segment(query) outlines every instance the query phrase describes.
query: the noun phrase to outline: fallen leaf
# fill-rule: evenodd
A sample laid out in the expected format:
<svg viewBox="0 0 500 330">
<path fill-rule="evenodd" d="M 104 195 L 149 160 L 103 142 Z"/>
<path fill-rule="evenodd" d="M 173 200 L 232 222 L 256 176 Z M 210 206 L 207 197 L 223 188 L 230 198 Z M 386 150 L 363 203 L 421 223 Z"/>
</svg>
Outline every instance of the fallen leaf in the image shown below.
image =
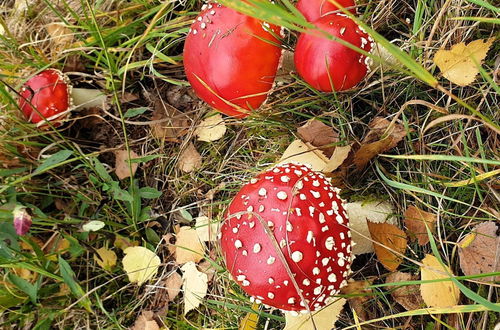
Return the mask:
<svg viewBox="0 0 500 330">
<path fill-rule="evenodd" d="M 387 270 L 391 271 L 395 271 L 404 259 L 390 250 L 393 250 L 403 255 L 407 246 L 407 240 L 405 232 L 400 229 L 396 226 L 388 223 L 374 223 L 368 220 L 368 226 L 370 234 L 374 241 L 381 244 L 374 244 L 374 249 L 378 259 Z"/>
<path fill-rule="evenodd" d="M 401 305 L 408 311 L 419 309 L 424 307 L 424 302 L 420 294 L 420 289 L 418 285 L 414 284 L 412 285 L 394 286 L 388 287 L 394 300 Z M 386 279 L 386 283 L 395 283 L 411 281 L 418 280 L 417 276 L 412 274 L 400 272 L 396 272 L 390 274 Z"/>
<path fill-rule="evenodd" d="M 298 128 L 297 131 L 298 136 L 305 142 L 309 142 L 312 146 L 320 148 L 324 153 L 328 157 L 330 157 L 334 151 L 335 147 L 333 144 L 339 142 L 339 134 L 331 127 L 316 119 L 312 119 L 308 121 L 307 120 L 306 124 Z"/>
<path fill-rule="evenodd" d="M 120 181 L 134 175 L 138 168 L 138 163 L 132 163 L 129 167 L 129 155 L 127 150 L 118 150 L 114 152 L 116 158 L 115 163 L 115 173 Z M 135 159 L 139 157 L 134 151 L 130 150 L 130 159 Z"/>
<path fill-rule="evenodd" d="M 200 270 L 208 276 L 208 281 L 211 281 L 215 275 L 216 271 L 212 261 L 205 260 L 201 262 L 200 262 L 198 266 Z"/>
<path fill-rule="evenodd" d="M 326 165 L 329 159 L 324 155 L 322 151 L 307 143 L 305 143 L 300 140 L 294 140 L 288 147 L 285 151 L 280 160 L 279 163 L 280 164 L 291 162 L 297 162 L 302 164 L 306 164 L 310 165 L 312 169 L 318 171 L 322 171 Z"/>
<path fill-rule="evenodd" d="M 153 122 L 150 126 L 154 137 L 158 139 L 163 139 L 168 142 L 180 142 L 179 138 L 188 133 L 190 126 L 190 120 L 188 116 L 167 103 L 158 97 L 154 102 L 154 108 L 151 119 Z"/>
<path fill-rule="evenodd" d="M 242 319 L 239 326 L 239 330 L 256 330 L 259 319 L 259 304 L 258 304 L 254 302 L 251 307 L 253 311 L 252 312 L 248 312 L 246 316 Z"/>
<path fill-rule="evenodd" d="M 352 250 L 354 255 L 374 252 L 374 247 L 368 227 L 367 219 L 374 223 L 380 223 L 397 224 L 397 219 L 394 215 L 396 211 L 391 203 L 384 201 L 359 201 L 345 204 L 345 209 L 349 218 L 349 222 L 352 234 L 352 241 L 354 243 Z"/>
<path fill-rule="evenodd" d="M 203 299 L 206 295 L 208 287 L 208 282 L 207 275 L 197 270 L 195 262 L 190 261 L 185 264 L 181 267 L 183 274 L 183 284 L 182 288 L 184 293 L 184 316 L 190 311 L 197 308 L 201 303 Z"/>
<path fill-rule="evenodd" d="M 211 116 L 203 120 L 199 125 L 195 132 L 198 137 L 198 141 L 210 142 L 215 141 L 223 137 L 227 129 L 223 118 L 221 114 L 217 112 L 217 114 Z"/>
<path fill-rule="evenodd" d="M 467 45 L 463 42 L 453 45 L 450 50 L 441 49 L 437 51 L 434 58 L 434 62 L 439 68 L 445 78 L 460 86 L 466 86 L 472 83 L 479 72 L 478 66 L 481 66 L 482 62 L 485 58 L 489 50 L 495 39 L 493 36 L 493 38 L 476 40 L 469 43 Z"/>
<path fill-rule="evenodd" d="M 376 117 L 370 122 L 369 126 L 370 130 L 363 140 L 359 149 L 355 152 L 353 162 L 356 171 L 362 170 L 374 157 L 395 147 L 406 135 L 406 131 L 403 125 L 395 123 L 391 126 L 391 122 L 381 117 Z"/>
<path fill-rule="evenodd" d="M 196 231 L 200 240 L 206 242 L 211 241 L 215 241 L 219 230 L 219 222 L 211 222 L 211 220 L 206 216 L 200 216 L 195 219 L 196 221 Z"/>
<path fill-rule="evenodd" d="M 422 298 L 428 307 L 449 307 L 457 305 L 460 297 L 460 291 L 457 285 L 453 281 L 450 280 L 444 281 L 420 284 L 420 290 Z M 453 275 L 449 267 L 441 264 L 437 258 L 432 255 L 426 255 L 422 262 L 423 266 L 420 268 L 421 272 L 421 281 L 443 279 L 448 279 Z"/>
<path fill-rule="evenodd" d="M 178 162 L 178 168 L 184 172 L 189 173 L 201 167 L 202 163 L 202 158 L 196 149 L 193 143 L 189 143 L 187 147 L 183 151 L 180 156 Z"/>
<path fill-rule="evenodd" d="M 460 260 L 460 267 L 465 275 L 473 275 L 487 273 L 500 272 L 500 237 L 497 224 L 491 221 L 489 222 L 482 223 L 473 228 L 471 233 L 466 236 L 458 243 Z M 500 281 L 500 276 L 496 276 L 494 280 L 492 276 L 476 279 L 480 281 Z"/>
<path fill-rule="evenodd" d="M 431 233 L 434 233 L 437 219 L 436 215 L 432 213 L 426 212 L 414 206 L 409 206 L 404 214 L 404 222 L 406 227 L 408 231 L 409 236 L 412 241 L 418 240 L 419 245 L 426 245 L 429 241 L 429 235 L 428 237 L 426 226 L 430 229 Z"/>
<path fill-rule="evenodd" d="M 94 259 L 100 267 L 102 267 L 104 270 L 111 271 L 114 266 L 116 265 L 117 261 L 117 257 L 115 253 L 115 252 L 104 247 L 103 247 L 96 250 L 96 254 L 94 254 Z"/>
<path fill-rule="evenodd" d="M 50 48 L 53 56 L 57 56 L 61 54 L 62 51 L 68 48 L 73 41 L 74 37 L 72 30 L 67 27 L 64 23 L 58 22 L 53 22 L 55 23 L 50 23 L 45 26 L 50 38 L 51 47 Z"/>
<path fill-rule="evenodd" d="M 177 234 L 176 247 L 176 260 L 177 264 L 183 264 L 189 262 L 193 262 L 197 263 L 204 258 L 204 245 L 200 241 L 197 234 L 196 230 L 191 228 L 187 226 L 183 226 Z"/>
<path fill-rule="evenodd" d="M 351 146 L 337 146 L 334 150 L 333 154 L 327 162 L 324 168 L 323 167 L 323 172 L 328 173 L 332 172 L 339 168 L 345 161 L 347 159 L 352 148 Z"/>
<path fill-rule="evenodd" d="M 129 247 L 138 246 L 139 244 L 139 242 L 131 240 L 130 239 L 117 234 L 116 235 L 113 245 L 118 248 L 122 250 L 124 250 Z"/>
<path fill-rule="evenodd" d="M 167 291 L 168 299 L 169 301 L 173 301 L 177 296 L 180 292 L 183 281 L 181 275 L 174 271 L 174 272 L 169 275 L 165 281 L 165 286 Z"/>
<path fill-rule="evenodd" d="M 125 256 L 122 261 L 123 267 L 129 278 L 130 282 L 141 285 L 155 276 L 161 263 L 160 258 L 152 251 L 144 247 L 138 246 L 134 247 L 129 247 L 124 250 Z"/>
<path fill-rule="evenodd" d="M 140 315 L 136 320 L 134 324 L 130 329 L 131 330 L 160 330 L 160 328 L 158 324 L 154 319 L 154 313 L 151 311 L 142 311 Z"/>
<path fill-rule="evenodd" d="M 102 221 L 96 220 L 92 220 L 82 225 L 82 230 L 85 232 L 91 232 L 98 231 L 103 228 L 105 227 L 105 223 Z"/>
<path fill-rule="evenodd" d="M 368 287 L 372 285 L 375 278 L 368 278 L 370 279 L 359 281 L 349 281 L 347 286 L 346 286 L 341 289 L 341 293 L 344 295 L 352 295 L 351 297 L 347 297 L 347 300 L 350 306 L 356 313 L 358 317 L 362 320 L 367 320 L 373 318 L 372 315 L 368 315 L 369 308 L 366 304 L 372 297 L 372 290 Z"/>
<path fill-rule="evenodd" d="M 311 312 L 311 314 L 299 314 L 298 316 L 294 316 L 292 312 L 285 312 L 286 325 L 284 330 L 301 330 L 332 329 L 340 314 L 346 302 L 345 298 L 339 298 L 332 303 L 317 311 Z M 315 322 L 313 323 L 310 316 Z"/>
</svg>

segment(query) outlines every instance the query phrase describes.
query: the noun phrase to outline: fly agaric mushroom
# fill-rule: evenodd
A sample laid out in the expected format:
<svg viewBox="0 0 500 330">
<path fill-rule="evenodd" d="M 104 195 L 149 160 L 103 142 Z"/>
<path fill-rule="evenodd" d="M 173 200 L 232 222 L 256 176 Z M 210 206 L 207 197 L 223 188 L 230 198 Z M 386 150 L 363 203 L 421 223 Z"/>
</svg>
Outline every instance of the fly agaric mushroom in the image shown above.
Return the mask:
<svg viewBox="0 0 500 330">
<path fill-rule="evenodd" d="M 103 105 L 106 100 L 106 96 L 100 90 L 83 88 L 73 88 L 69 78 L 63 73 L 56 69 L 46 69 L 26 81 L 19 94 L 19 106 L 25 117 L 32 123 L 45 128 L 48 120 L 55 127 L 60 126 L 63 120 L 68 117 L 70 112 L 80 107 L 83 108 L 98 107 Z"/>
<path fill-rule="evenodd" d="M 351 252 L 351 235 L 348 225 L 348 218 L 338 193 L 339 189 L 335 188 L 324 175 L 300 164 L 286 163 L 275 167 L 259 175 L 241 188 L 230 204 L 225 220 L 221 228 L 219 240 L 228 270 L 245 292 L 252 296 L 252 300 L 285 310 L 298 311 L 319 309 L 328 303 L 341 287 L 347 284 L 346 279 L 350 272 Z"/>
<path fill-rule="evenodd" d="M 247 117 L 250 111 L 258 108 L 265 102 L 274 82 L 281 56 L 280 41 L 274 36 L 280 33 L 279 28 L 215 3 L 204 4 L 201 12 L 192 25 L 184 46 L 184 64 L 186 75 L 192 87 L 198 96 L 214 108 L 228 115 L 239 117 Z"/>
<path fill-rule="evenodd" d="M 339 10 L 338 6 L 328 0 L 299 0 L 296 6 L 297 9 L 303 14 L 307 21 L 311 22 L 316 20 L 322 16 L 326 15 Z M 353 0 L 336 0 L 336 2 L 344 8 L 348 9 L 353 14 L 357 13 L 355 1 Z"/>
<path fill-rule="evenodd" d="M 328 39 L 318 31 L 311 31 L 311 33 L 304 33 L 300 35 L 296 48 L 294 60 L 297 72 L 306 82 L 318 90 L 327 92 L 347 90 L 360 82 L 369 70 L 370 58 L 336 41 Z M 360 26 L 344 14 L 331 14 L 320 18 L 313 23 L 316 27 L 369 53 L 374 46 L 373 40 Z"/>
<path fill-rule="evenodd" d="M 49 122 L 56 127 L 60 125 L 62 120 L 66 118 L 72 105 L 71 91 L 72 87 L 67 76 L 60 71 L 55 69 L 48 69 L 41 72 L 28 80 L 23 86 L 19 94 L 19 106 L 26 118 L 31 122 L 35 124 Z"/>
</svg>

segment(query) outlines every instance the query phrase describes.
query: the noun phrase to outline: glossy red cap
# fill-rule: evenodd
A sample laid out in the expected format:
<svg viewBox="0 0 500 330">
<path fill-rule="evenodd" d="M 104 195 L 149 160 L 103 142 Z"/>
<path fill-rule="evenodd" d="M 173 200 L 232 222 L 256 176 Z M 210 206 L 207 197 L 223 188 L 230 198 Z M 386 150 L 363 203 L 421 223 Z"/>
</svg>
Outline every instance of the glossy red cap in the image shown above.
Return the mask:
<svg viewBox="0 0 500 330">
<path fill-rule="evenodd" d="M 214 108 L 228 115 L 239 117 L 247 117 L 250 111 L 258 108 L 265 102 L 272 87 L 280 61 L 281 51 L 279 40 L 268 31 L 272 30 L 274 34 L 279 35 L 280 29 L 274 26 L 237 12 L 234 10 L 215 3 L 204 4 L 201 12 L 192 25 L 184 46 L 184 66 L 187 77 L 191 85 L 198 96 Z"/>
<path fill-rule="evenodd" d="M 316 20 L 322 16 L 326 15 L 332 12 L 339 11 L 339 7 L 327 0 L 299 0 L 297 4 L 296 3 L 296 8 L 303 14 L 307 21 L 311 22 Z M 354 14 L 357 14 L 356 5 L 354 0 L 336 0 L 338 4 L 345 8 L 350 8 L 349 11 Z"/>
<path fill-rule="evenodd" d="M 71 98 L 71 87 L 69 83 L 69 79 L 60 71 L 55 69 L 48 69 L 41 72 L 28 80 L 23 86 L 20 92 L 19 102 L 19 106 L 27 120 L 34 124 L 43 123 L 45 119 L 49 121 L 55 126 L 59 126 L 64 118 L 68 115 L 68 111 L 72 103 Z"/>
<path fill-rule="evenodd" d="M 303 165 L 289 163 L 277 166 L 261 174 L 242 187 L 229 206 L 225 221 L 222 226 L 219 238 L 224 258 L 229 272 L 246 293 L 252 296 L 252 300 L 285 310 L 306 310 L 306 303 L 310 310 L 316 310 L 328 303 L 341 287 L 347 284 L 346 279 L 350 272 L 351 234 L 348 225 L 348 218 L 337 190 L 323 174 L 314 171 Z M 299 291 L 295 286 L 284 265 L 288 265 Z"/>
<path fill-rule="evenodd" d="M 294 58 L 296 69 L 300 76 L 309 84 L 320 91 L 331 92 L 332 90 L 339 91 L 350 89 L 360 82 L 365 76 L 369 69 L 368 65 L 370 58 L 335 41 L 328 39 L 315 30 L 312 34 L 302 33 L 299 38 L 296 47 Z M 320 18 L 313 23 L 319 28 L 367 52 L 371 51 L 374 45 L 373 40 L 366 32 L 351 19 L 343 14 L 331 14 Z"/>
</svg>

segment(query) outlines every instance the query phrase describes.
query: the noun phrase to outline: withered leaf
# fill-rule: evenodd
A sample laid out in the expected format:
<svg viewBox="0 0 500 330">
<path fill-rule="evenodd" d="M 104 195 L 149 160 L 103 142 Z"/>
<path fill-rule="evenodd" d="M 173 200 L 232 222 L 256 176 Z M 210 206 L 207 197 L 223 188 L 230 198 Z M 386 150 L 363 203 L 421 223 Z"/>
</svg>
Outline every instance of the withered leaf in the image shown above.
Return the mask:
<svg viewBox="0 0 500 330">
<path fill-rule="evenodd" d="M 402 305 L 407 311 L 414 310 L 421 308 L 425 306 L 425 304 L 420 294 L 420 287 L 417 285 L 406 285 L 402 286 L 397 286 L 389 287 L 391 291 L 391 295 L 395 301 Z M 395 283 L 411 281 L 418 280 L 418 276 L 407 273 L 400 272 L 396 272 L 390 274 L 386 279 L 386 283 Z"/>
<path fill-rule="evenodd" d="M 427 233 L 426 226 L 427 225 L 432 233 L 434 233 L 437 219 L 436 215 L 432 213 L 426 212 L 414 206 L 410 206 L 405 212 L 404 217 L 404 221 L 405 225 L 408 230 L 409 237 L 412 241 L 417 240 L 420 245 L 426 245 L 429 241 L 429 237 Z"/>
<path fill-rule="evenodd" d="M 131 329 L 132 330 L 159 330 L 160 328 L 156 321 L 154 319 L 154 313 L 151 311 L 142 311 L 142 312 L 135 322 Z"/>
<path fill-rule="evenodd" d="M 181 154 L 178 161 L 178 168 L 184 172 L 189 173 L 201 167 L 202 163 L 202 158 L 196 149 L 193 143 L 189 143 L 188 145 Z"/>
<path fill-rule="evenodd" d="M 500 272 L 500 237 L 498 233 L 498 225 L 495 223 L 490 221 L 478 225 L 465 237 L 458 243 L 460 260 L 460 267 L 465 275 L 472 275 L 485 273 Z M 490 275 L 489 277 L 478 278 L 477 280 L 484 281 L 500 281 L 500 276 L 496 276 L 494 280 Z"/>
<path fill-rule="evenodd" d="M 446 280 L 448 281 L 426 282 L 420 284 L 420 292 L 424 301 L 428 307 L 448 307 L 457 305 L 460 297 L 460 289 L 452 280 Z M 454 275 L 448 266 L 440 263 L 438 259 L 432 255 L 426 255 L 422 261 L 422 265 L 420 269 L 421 273 L 421 280 L 424 281 L 433 280 L 448 279 Z"/>
<path fill-rule="evenodd" d="M 390 249 L 400 253 L 400 254 L 404 254 L 407 246 L 407 238 L 405 232 L 400 229 L 396 226 L 388 223 L 375 223 L 368 221 L 368 226 L 371 236 L 374 241 L 374 249 L 378 259 L 386 269 L 394 272 L 401 263 L 403 259 L 388 249 Z"/>
<path fill-rule="evenodd" d="M 182 283 L 183 283 L 182 276 L 176 272 L 174 272 L 169 275 L 165 281 L 165 286 L 167 291 L 168 299 L 169 301 L 173 301 L 177 296 L 179 293 L 181 289 Z"/>
<path fill-rule="evenodd" d="M 183 264 L 191 261 L 196 263 L 204 258 L 204 245 L 200 241 L 197 234 L 196 230 L 188 226 L 183 226 L 177 234 L 176 247 L 176 262 L 179 264 Z"/>
<path fill-rule="evenodd" d="M 350 281 L 347 286 L 346 286 L 341 289 L 341 293 L 345 295 L 352 295 L 351 297 L 347 297 L 347 302 L 348 300 L 350 306 L 356 313 L 361 320 L 366 320 L 372 318 L 368 313 L 369 311 L 365 303 L 371 299 L 372 290 L 368 287 L 372 285 L 375 278 L 373 277 L 365 280 L 359 281 Z"/>
<path fill-rule="evenodd" d="M 138 163 L 131 163 L 129 167 L 129 153 L 125 150 L 118 150 L 114 152 L 116 157 L 115 164 L 115 174 L 117 175 L 118 179 L 122 180 L 129 177 L 134 175 L 138 168 Z M 130 150 L 130 159 L 135 159 L 139 157 L 134 151 Z"/>
<path fill-rule="evenodd" d="M 180 142 L 179 138 L 185 135 L 189 131 L 190 125 L 190 120 L 188 116 L 162 100 L 158 98 L 155 100 L 153 113 L 151 119 L 153 121 L 162 121 L 150 124 L 153 136 L 158 139 L 163 139 L 168 142 Z"/>
<path fill-rule="evenodd" d="M 327 157 L 331 157 L 333 152 L 335 148 L 332 144 L 339 142 L 339 134 L 331 127 L 316 119 L 312 119 L 308 121 L 307 120 L 306 124 L 298 128 L 297 131 L 298 136 L 305 142 L 307 142 L 323 151 Z"/>
</svg>

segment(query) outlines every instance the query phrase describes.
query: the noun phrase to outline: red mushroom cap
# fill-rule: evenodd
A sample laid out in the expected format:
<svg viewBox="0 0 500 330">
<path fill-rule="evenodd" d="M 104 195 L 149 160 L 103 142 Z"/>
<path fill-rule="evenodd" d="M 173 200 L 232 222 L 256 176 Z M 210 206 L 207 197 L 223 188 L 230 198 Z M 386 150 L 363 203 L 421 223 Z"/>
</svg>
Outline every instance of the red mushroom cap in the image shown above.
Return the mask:
<svg viewBox="0 0 500 330">
<path fill-rule="evenodd" d="M 326 37 L 316 31 L 311 34 L 303 33 L 299 37 L 295 52 L 294 60 L 297 72 L 305 81 L 318 90 L 327 92 L 347 90 L 360 82 L 365 76 L 369 69 L 368 64 L 371 59 L 360 53 Z M 351 19 L 343 14 L 331 14 L 320 18 L 313 23 L 319 28 L 367 52 L 371 51 L 374 45 L 371 37 Z"/>
<path fill-rule="evenodd" d="M 338 293 L 340 288 L 346 284 L 346 278 L 350 272 L 351 236 L 348 224 L 348 218 L 337 191 L 323 174 L 315 172 L 303 165 L 290 163 L 277 166 L 261 174 L 242 187 L 231 203 L 220 233 L 220 243 L 228 270 L 241 287 L 256 301 L 285 310 L 313 310 L 321 308 L 330 301 L 330 297 Z M 294 279 L 290 277 L 285 265 L 289 267 Z M 294 284 L 294 280 L 299 288 L 300 296 Z"/>
<path fill-rule="evenodd" d="M 339 10 L 339 7 L 332 3 L 328 0 L 299 0 L 296 6 L 297 9 L 303 14 L 307 21 L 311 22 L 316 20 L 320 17 Z M 353 0 L 335 0 L 344 8 L 350 8 L 349 11 L 354 14 L 357 13 L 355 1 Z"/>
<path fill-rule="evenodd" d="M 71 86 L 67 77 L 61 71 L 54 69 L 48 69 L 41 72 L 28 80 L 23 86 L 19 94 L 19 106 L 26 118 L 32 123 L 38 124 L 46 120 L 51 122 L 55 126 L 59 126 L 61 122 L 67 115 L 72 103 L 71 96 Z"/>
<path fill-rule="evenodd" d="M 228 115 L 239 117 L 246 117 L 249 110 L 257 109 L 264 103 L 273 84 L 281 57 L 280 41 L 268 31 L 272 30 L 274 34 L 279 34 L 279 28 L 218 4 L 212 3 L 203 5 L 201 12 L 192 25 L 184 46 L 184 66 L 187 77 L 191 85 L 198 96 L 214 108 Z"/>
</svg>

